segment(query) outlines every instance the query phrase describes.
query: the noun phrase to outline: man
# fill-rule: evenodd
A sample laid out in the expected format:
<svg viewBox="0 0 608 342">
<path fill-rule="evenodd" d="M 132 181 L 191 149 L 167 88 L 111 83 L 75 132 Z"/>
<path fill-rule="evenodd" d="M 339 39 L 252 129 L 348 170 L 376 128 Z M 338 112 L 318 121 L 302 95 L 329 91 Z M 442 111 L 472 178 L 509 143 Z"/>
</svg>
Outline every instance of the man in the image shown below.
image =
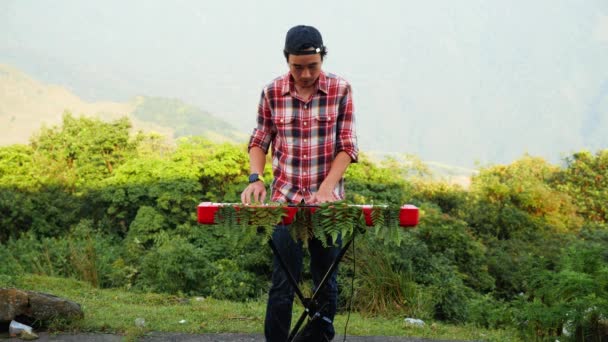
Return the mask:
<svg viewBox="0 0 608 342">
<path fill-rule="evenodd" d="M 358 152 L 350 85 L 342 78 L 322 71 L 322 65 L 326 52 L 320 32 L 313 27 L 300 25 L 292 28 L 287 32 L 284 53 L 289 69 L 288 73 L 274 80 L 264 88 L 259 104 L 257 122 L 249 143 L 250 171 L 249 184 L 241 195 L 242 203 L 263 202 L 266 197 L 266 187 L 262 178 L 266 153 L 272 143 L 272 165 L 274 178 L 271 185 L 271 200 L 275 202 L 316 204 L 344 199 L 343 175 L 350 163 L 357 161 Z M 265 335 L 268 342 L 283 342 L 287 340 L 290 328 L 294 290 L 281 269 L 275 256 L 271 287 L 269 294 L 265 323 Z M 297 339 L 303 341 L 330 341 L 334 336 L 333 320 L 336 311 L 338 290 L 335 271 L 327 285 L 319 293 L 321 316 L 305 326 Z M 302 265 L 302 242 L 293 241 L 286 226 L 278 225 L 271 238 L 297 281 L 299 281 Z M 339 246 L 324 248 L 319 240 L 314 239 L 309 242 L 313 283 L 317 286 L 339 252 Z"/>
</svg>

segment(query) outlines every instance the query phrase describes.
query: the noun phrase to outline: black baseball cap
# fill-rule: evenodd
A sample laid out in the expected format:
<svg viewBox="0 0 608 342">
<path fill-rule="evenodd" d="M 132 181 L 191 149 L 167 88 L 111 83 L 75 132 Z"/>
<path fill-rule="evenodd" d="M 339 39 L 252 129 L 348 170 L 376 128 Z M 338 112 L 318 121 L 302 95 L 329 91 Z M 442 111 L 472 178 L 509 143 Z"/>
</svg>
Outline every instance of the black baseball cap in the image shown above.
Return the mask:
<svg viewBox="0 0 608 342">
<path fill-rule="evenodd" d="M 311 26 L 301 25 L 293 27 L 287 32 L 286 36 L 284 52 L 287 57 L 287 54 L 298 55 L 307 55 L 320 53 L 325 51 L 321 34 L 317 29 Z"/>
</svg>

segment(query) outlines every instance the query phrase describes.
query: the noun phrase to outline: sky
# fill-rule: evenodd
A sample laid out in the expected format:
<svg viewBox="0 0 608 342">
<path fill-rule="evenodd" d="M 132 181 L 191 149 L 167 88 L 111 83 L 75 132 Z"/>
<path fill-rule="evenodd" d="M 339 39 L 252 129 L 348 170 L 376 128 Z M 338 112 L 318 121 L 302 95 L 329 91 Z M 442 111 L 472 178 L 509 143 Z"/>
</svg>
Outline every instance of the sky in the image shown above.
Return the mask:
<svg viewBox="0 0 608 342">
<path fill-rule="evenodd" d="M 608 0 L 559 0 L 363 1 L 234 1 L 134 1 L 0 0 L 0 63 L 11 65 L 42 81 L 63 86 L 87 101 L 127 101 L 139 95 L 178 98 L 212 113 L 248 133 L 253 129 L 260 92 L 265 83 L 288 71 L 282 52 L 286 30 L 297 24 L 313 25 L 320 30 L 329 52 L 322 68 L 345 78 L 352 84 L 361 150 L 415 154 L 422 159 L 467 167 L 490 163 L 508 163 L 528 152 L 555 162 L 574 150 L 608 148 L 603 139 L 587 140 L 588 133 L 608 126 Z"/>
</svg>

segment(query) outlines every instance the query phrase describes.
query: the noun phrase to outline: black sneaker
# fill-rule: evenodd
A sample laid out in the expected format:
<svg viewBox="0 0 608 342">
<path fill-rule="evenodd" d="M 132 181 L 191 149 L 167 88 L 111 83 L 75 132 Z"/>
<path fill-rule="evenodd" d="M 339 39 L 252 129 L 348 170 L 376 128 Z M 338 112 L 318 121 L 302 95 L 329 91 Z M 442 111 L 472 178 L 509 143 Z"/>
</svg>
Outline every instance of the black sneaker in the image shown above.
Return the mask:
<svg viewBox="0 0 608 342">
<path fill-rule="evenodd" d="M 301 330 L 293 341 L 294 342 L 328 342 L 332 340 L 322 331 L 320 324 L 318 320 L 314 320 L 308 322 L 302 330 Z"/>
</svg>

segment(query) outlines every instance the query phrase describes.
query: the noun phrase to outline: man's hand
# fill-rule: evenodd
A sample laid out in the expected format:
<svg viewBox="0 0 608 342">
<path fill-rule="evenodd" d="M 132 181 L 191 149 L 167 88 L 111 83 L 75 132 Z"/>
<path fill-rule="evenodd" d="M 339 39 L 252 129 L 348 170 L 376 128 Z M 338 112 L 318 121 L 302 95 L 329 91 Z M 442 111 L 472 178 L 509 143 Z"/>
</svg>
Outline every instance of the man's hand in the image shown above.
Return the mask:
<svg viewBox="0 0 608 342">
<path fill-rule="evenodd" d="M 329 202 L 333 202 L 337 200 L 336 196 L 335 196 L 332 188 L 323 186 L 323 183 L 319 188 L 318 192 L 314 193 L 311 199 L 310 203 L 313 204 L 319 204 Z"/>
<path fill-rule="evenodd" d="M 332 162 L 329 172 L 319 187 L 318 192 L 314 194 L 311 199 L 311 203 L 315 203 L 317 204 L 336 201 L 339 199 L 334 195 L 334 191 L 338 183 L 342 177 L 348 166 L 351 162 L 351 158 L 345 151 L 340 151 Z"/>
<path fill-rule="evenodd" d="M 264 203 L 266 196 L 266 191 L 265 184 L 261 181 L 256 181 L 256 182 L 249 184 L 244 190 L 241 195 L 241 200 L 243 204 L 260 203 Z M 253 200 L 251 199 L 253 194 Z"/>
</svg>

